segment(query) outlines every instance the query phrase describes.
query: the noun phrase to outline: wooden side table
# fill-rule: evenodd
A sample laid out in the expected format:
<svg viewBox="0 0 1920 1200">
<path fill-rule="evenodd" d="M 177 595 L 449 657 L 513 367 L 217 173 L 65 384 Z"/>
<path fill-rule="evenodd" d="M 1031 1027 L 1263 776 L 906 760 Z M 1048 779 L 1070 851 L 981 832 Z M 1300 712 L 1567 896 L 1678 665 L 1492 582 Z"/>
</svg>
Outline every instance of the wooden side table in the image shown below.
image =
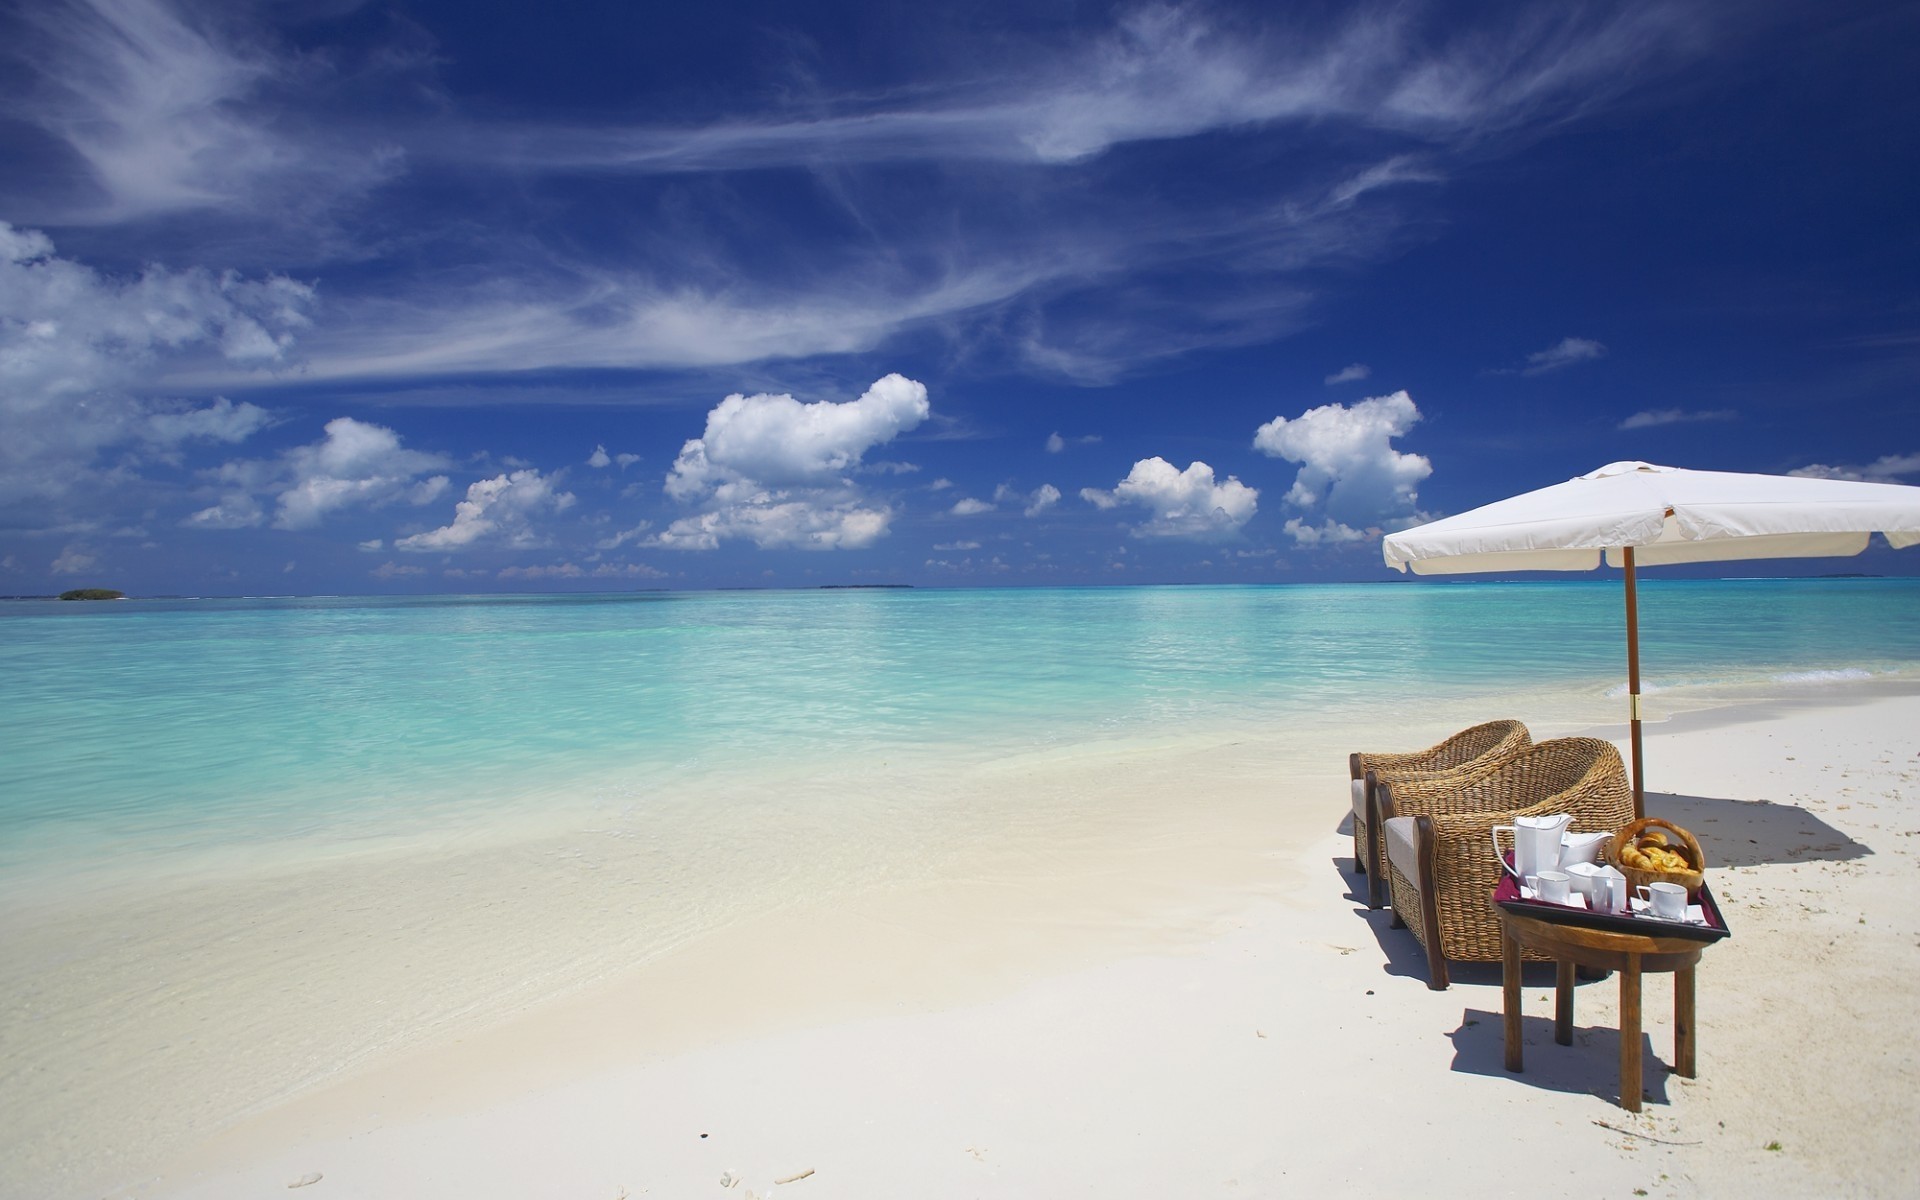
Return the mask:
<svg viewBox="0 0 1920 1200">
<path fill-rule="evenodd" d="M 1641 1012 L 1641 976 L 1646 973 L 1674 973 L 1675 1025 L 1674 1072 L 1689 1078 L 1695 1077 L 1695 967 L 1707 943 L 1695 939 L 1620 932 L 1579 926 L 1510 911 L 1495 905 L 1502 926 L 1505 1065 L 1510 1072 L 1522 1071 L 1521 1004 L 1521 954 L 1524 947 L 1552 957 L 1556 965 L 1555 1042 L 1571 1045 L 1575 967 L 1616 971 L 1620 989 L 1620 1107 L 1629 1111 L 1640 1112 L 1642 1095 Z"/>
</svg>

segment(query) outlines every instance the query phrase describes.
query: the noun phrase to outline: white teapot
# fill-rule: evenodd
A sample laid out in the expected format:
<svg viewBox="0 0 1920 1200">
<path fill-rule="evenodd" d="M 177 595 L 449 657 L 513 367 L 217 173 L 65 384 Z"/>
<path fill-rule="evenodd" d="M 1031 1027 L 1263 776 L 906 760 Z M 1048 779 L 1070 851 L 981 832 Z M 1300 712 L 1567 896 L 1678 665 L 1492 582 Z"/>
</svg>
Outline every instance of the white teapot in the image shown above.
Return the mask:
<svg viewBox="0 0 1920 1200">
<path fill-rule="evenodd" d="M 1563 836 L 1572 820 L 1571 813 L 1546 816 L 1524 816 L 1515 818 L 1515 824 L 1508 826 L 1494 826 L 1492 835 L 1496 858 L 1500 856 L 1499 833 L 1503 830 L 1512 833 L 1514 842 L 1514 863 L 1506 869 L 1523 880 L 1528 876 L 1559 868 Z"/>
</svg>

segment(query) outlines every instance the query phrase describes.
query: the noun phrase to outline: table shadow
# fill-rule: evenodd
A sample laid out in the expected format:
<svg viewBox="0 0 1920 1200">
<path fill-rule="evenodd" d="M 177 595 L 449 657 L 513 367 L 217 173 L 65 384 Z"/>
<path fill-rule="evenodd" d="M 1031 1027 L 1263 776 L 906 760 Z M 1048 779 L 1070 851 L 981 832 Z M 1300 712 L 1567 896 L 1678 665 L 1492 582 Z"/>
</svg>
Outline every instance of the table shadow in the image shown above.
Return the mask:
<svg viewBox="0 0 1920 1200">
<path fill-rule="evenodd" d="M 1574 1025 L 1572 1046 L 1555 1044 L 1550 999 L 1541 1014 L 1522 1015 L 1523 1070 L 1516 1074 L 1505 1069 L 1504 1019 L 1501 1013 L 1465 1008 L 1460 1026 L 1449 1034 L 1455 1048 L 1452 1071 L 1491 1077 L 1503 1077 L 1537 1089 L 1572 1094 L 1589 1094 L 1614 1104 L 1618 1101 L 1620 1035 L 1616 1027 Z M 1641 1032 L 1643 1103 L 1670 1104 L 1666 1081 L 1671 1072 L 1665 1059 L 1654 1052 L 1650 1035 Z M 1540 964 L 1548 968 L 1550 986 L 1551 964 Z"/>
</svg>

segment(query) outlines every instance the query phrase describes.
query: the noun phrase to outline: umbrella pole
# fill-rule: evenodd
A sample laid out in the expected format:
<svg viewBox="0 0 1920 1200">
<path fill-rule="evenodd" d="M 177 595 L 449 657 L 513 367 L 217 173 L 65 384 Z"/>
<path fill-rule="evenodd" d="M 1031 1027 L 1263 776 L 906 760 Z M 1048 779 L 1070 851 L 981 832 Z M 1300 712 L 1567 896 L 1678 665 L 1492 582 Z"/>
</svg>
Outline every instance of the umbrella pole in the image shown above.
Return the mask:
<svg viewBox="0 0 1920 1200">
<path fill-rule="evenodd" d="M 1642 738 L 1640 700 L 1641 685 L 1639 659 L 1636 573 L 1634 547 L 1623 547 L 1630 718 L 1631 765 L 1635 820 L 1644 817 L 1644 791 Z"/>
</svg>

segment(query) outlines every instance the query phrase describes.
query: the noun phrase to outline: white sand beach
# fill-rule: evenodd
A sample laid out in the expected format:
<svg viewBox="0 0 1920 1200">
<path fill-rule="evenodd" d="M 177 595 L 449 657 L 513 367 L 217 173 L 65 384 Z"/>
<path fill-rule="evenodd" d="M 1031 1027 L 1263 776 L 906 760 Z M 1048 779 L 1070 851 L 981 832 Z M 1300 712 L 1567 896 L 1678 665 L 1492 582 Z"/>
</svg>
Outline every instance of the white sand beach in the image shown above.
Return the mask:
<svg viewBox="0 0 1920 1200">
<path fill-rule="evenodd" d="M 1699 1075 L 1687 1081 L 1649 1060 L 1644 1113 L 1616 1107 L 1615 981 L 1580 986 L 1573 1047 L 1552 1044 L 1549 967 L 1529 969 L 1526 1072 L 1503 1070 L 1498 965 L 1459 967 L 1450 991 L 1430 991 L 1413 937 L 1364 907 L 1342 825 L 1346 749 L 1413 748 L 1466 720 L 1364 731 L 1351 746 L 1142 746 L 1109 759 L 1001 765 L 1005 795 L 1044 785 L 1116 789 L 1111 823 L 970 846 L 938 880 L 873 886 L 753 916 L 561 998 L 453 1024 L 243 1113 L 177 1113 L 183 1089 L 160 1072 L 127 1071 L 134 1100 L 156 1106 L 118 1129 L 74 1127 L 2 1188 L 7 1196 L 228 1197 L 247 1195 L 461 1197 L 872 1197 L 1277 1195 L 1415 1191 L 1464 1196 L 1536 1194 L 1544 1187 L 1611 1196 L 1910 1195 L 1920 1188 L 1920 1037 L 1909 1017 L 1920 966 L 1920 697 L 1853 685 L 1816 699 L 1699 713 L 1648 726 L 1649 809 L 1698 833 L 1735 936 L 1710 948 L 1699 967 Z M 1673 1045 L 1667 976 L 1647 977 L 1647 1049 L 1663 1061 Z M 129 996 L 122 1020 L 159 998 Z"/>
</svg>

